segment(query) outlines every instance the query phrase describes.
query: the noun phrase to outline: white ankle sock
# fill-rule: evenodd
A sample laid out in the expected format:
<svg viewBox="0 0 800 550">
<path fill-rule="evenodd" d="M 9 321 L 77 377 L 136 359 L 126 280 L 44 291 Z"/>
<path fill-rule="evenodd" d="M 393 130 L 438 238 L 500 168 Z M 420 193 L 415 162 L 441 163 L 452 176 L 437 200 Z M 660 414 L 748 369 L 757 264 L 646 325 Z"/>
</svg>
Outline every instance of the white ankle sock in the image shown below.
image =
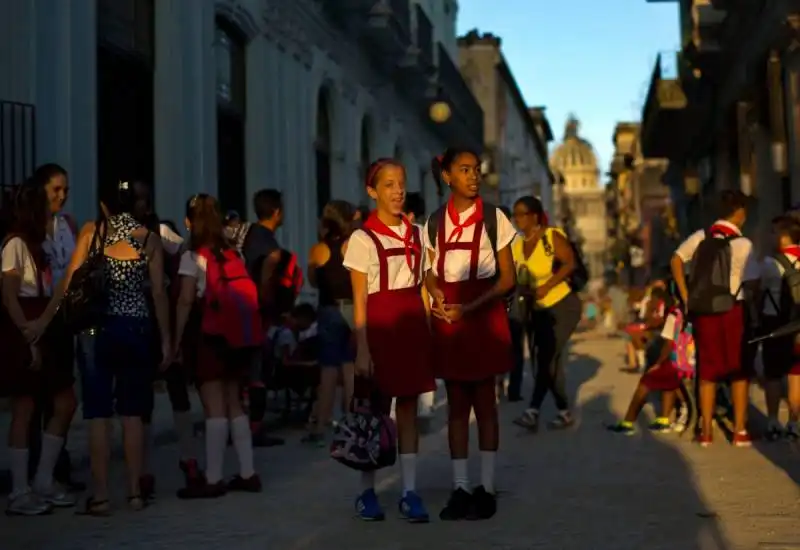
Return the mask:
<svg viewBox="0 0 800 550">
<path fill-rule="evenodd" d="M 248 479 L 255 474 L 252 443 L 252 434 L 249 423 L 249 417 L 242 415 L 231 420 L 231 430 L 233 442 L 236 451 L 240 466 L 240 476 L 244 479 Z"/>
<path fill-rule="evenodd" d="M 12 478 L 12 491 L 10 496 L 13 497 L 24 493 L 29 490 L 28 477 L 28 467 L 29 449 L 25 449 L 9 448 L 10 467 Z"/>
<path fill-rule="evenodd" d="M 64 438 L 45 433 L 42 436 L 42 445 L 39 462 L 34 481 L 34 486 L 37 490 L 46 491 L 51 490 L 53 483 L 53 472 L 62 448 L 64 444 Z"/>
<path fill-rule="evenodd" d="M 361 491 L 362 493 L 368 490 L 374 490 L 375 486 L 375 482 L 376 474 L 373 470 L 369 472 L 361 472 L 360 477 Z"/>
<path fill-rule="evenodd" d="M 495 491 L 494 485 L 495 475 L 495 465 L 496 451 L 480 451 L 481 459 L 481 483 L 486 491 L 493 494 Z"/>
<path fill-rule="evenodd" d="M 469 489 L 468 466 L 468 459 L 452 459 L 453 475 L 453 480 L 454 488 L 456 489 L 460 488 L 466 491 L 470 490 Z"/>
<path fill-rule="evenodd" d="M 416 460 L 417 456 L 416 453 L 411 453 L 407 454 L 399 454 L 402 475 L 403 489 L 403 495 L 416 490 Z"/>
<path fill-rule="evenodd" d="M 216 418 L 207 418 L 205 422 L 206 432 L 205 436 L 206 456 L 206 479 L 209 484 L 215 484 L 222 480 L 223 472 L 224 457 L 227 445 L 228 435 L 228 418 L 214 417 Z"/>
<path fill-rule="evenodd" d="M 636 353 L 637 365 L 640 369 L 645 367 L 646 355 L 644 350 L 637 350 Z"/>
<path fill-rule="evenodd" d="M 190 412 L 173 411 L 174 427 L 178 440 L 178 447 L 180 460 L 185 461 L 196 458 L 196 453 L 194 445 L 192 416 Z"/>
</svg>

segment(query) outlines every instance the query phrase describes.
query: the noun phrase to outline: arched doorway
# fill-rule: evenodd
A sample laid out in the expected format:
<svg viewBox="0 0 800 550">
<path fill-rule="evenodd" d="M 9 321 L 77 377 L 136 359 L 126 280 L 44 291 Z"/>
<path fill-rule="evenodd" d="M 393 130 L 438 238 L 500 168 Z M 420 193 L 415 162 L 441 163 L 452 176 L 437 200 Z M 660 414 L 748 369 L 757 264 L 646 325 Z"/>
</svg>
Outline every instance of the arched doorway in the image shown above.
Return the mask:
<svg viewBox="0 0 800 550">
<path fill-rule="evenodd" d="M 217 195 L 223 210 L 234 209 L 246 218 L 248 212 L 246 190 L 245 139 L 246 93 L 246 62 L 245 57 L 246 37 L 237 26 L 224 17 L 217 17 L 215 23 L 215 40 L 214 45 L 216 68 L 217 127 L 217 170 L 218 174 Z"/>
<path fill-rule="evenodd" d="M 316 188 L 317 214 L 321 215 L 324 206 L 331 198 L 331 153 L 332 141 L 331 130 L 330 93 L 327 87 L 323 87 L 319 92 L 317 104 L 316 131 L 315 149 L 316 159 Z"/>
<path fill-rule="evenodd" d="M 98 195 L 104 196 L 122 180 L 140 179 L 153 184 L 154 174 L 153 73 L 154 63 L 154 0 L 97 0 L 97 127 Z"/>
<path fill-rule="evenodd" d="M 362 202 L 369 203 L 369 198 L 366 192 L 366 182 L 367 172 L 371 163 L 373 162 L 371 149 L 372 137 L 372 119 L 368 116 L 364 116 L 361 126 L 360 135 L 359 167 L 360 183 L 360 198 Z"/>
</svg>

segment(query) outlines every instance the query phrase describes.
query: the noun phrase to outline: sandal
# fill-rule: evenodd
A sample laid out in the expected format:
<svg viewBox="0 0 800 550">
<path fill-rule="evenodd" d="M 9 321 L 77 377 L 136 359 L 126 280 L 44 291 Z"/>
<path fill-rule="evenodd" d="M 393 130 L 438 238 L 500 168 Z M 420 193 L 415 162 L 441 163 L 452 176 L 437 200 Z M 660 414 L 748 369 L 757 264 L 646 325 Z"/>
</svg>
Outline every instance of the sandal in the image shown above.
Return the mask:
<svg viewBox="0 0 800 550">
<path fill-rule="evenodd" d="M 140 495 L 132 495 L 127 498 L 127 502 L 129 507 L 132 511 L 140 511 L 144 509 L 148 504 L 146 500 Z"/>
<path fill-rule="evenodd" d="M 532 431 L 537 431 L 539 423 L 539 415 L 538 411 L 530 409 L 524 411 L 520 416 L 513 420 L 514 424 Z"/>
<path fill-rule="evenodd" d="M 107 499 L 97 500 L 93 497 L 89 497 L 85 501 L 82 506 L 76 510 L 75 515 L 99 517 L 107 517 L 111 515 L 111 510 L 110 501 Z"/>
</svg>

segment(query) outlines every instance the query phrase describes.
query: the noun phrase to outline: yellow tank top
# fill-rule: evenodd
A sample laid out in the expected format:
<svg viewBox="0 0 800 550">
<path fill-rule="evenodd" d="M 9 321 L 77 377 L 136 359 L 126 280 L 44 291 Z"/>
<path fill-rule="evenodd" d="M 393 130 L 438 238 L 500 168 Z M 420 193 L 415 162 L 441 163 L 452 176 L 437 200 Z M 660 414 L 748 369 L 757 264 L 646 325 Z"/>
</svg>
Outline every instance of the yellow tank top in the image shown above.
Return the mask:
<svg viewBox="0 0 800 550">
<path fill-rule="evenodd" d="M 524 239 L 517 237 L 512 244 L 512 254 L 519 279 L 520 271 L 527 269 L 531 288 L 534 289 L 543 285 L 553 277 L 553 265 L 555 258 L 553 250 L 553 233 L 557 232 L 566 237 L 563 231 L 558 228 L 548 228 L 543 239 L 539 241 L 530 256 L 524 258 Z M 571 293 L 571 288 L 567 282 L 563 281 L 554 286 L 542 299 L 536 301 L 536 308 L 549 308 L 559 302 Z M 543 241 L 545 237 L 549 244 L 546 250 Z"/>
</svg>

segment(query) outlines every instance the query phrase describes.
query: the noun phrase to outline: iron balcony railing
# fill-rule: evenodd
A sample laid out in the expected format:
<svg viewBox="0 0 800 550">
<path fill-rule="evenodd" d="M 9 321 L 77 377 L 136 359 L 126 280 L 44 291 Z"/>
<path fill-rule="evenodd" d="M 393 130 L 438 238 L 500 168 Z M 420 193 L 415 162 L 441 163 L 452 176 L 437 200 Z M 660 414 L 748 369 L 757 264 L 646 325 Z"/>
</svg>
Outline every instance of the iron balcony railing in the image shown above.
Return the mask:
<svg viewBox="0 0 800 550">
<path fill-rule="evenodd" d="M 36 130 L 35 107 L 29 104 L 9 101 L 0 101 L 0 207 L 7 205 L 15 187 L 31 176 L 35 168 L 36 162 L 35 146 L 36 140 Z"/>
</svg>

